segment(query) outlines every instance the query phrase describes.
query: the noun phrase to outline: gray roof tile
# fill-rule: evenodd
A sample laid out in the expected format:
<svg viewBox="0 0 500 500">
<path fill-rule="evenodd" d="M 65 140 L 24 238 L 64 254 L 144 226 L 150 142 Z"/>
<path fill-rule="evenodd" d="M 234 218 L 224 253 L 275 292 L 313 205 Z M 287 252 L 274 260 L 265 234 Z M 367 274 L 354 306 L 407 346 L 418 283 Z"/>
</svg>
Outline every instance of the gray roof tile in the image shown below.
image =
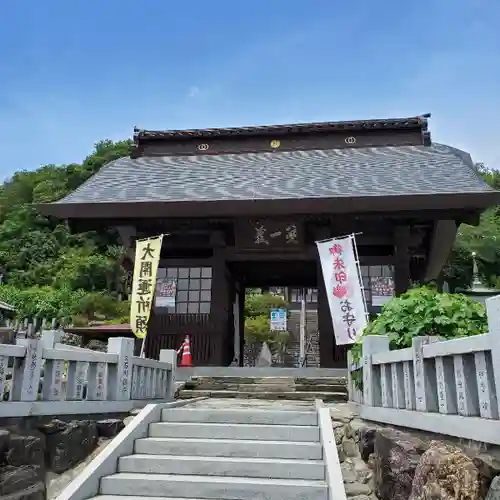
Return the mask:
<svg viewBox="0 0 500 500">
<path fill-rule="evenodd" d="M 61 204 L 160 201 L 158 202 L 270 199 L 326 198 L 434 194 L 476 193 L 493 191 L 475 172 L 468 154 L 447 146 L 435 144 L 431 146 L 409 146 L 341 149 L 219 155 L 144 157 L 136 159 L 122 158 L 108 164 L 75 191 L 56 203 Z"/>
</svg>

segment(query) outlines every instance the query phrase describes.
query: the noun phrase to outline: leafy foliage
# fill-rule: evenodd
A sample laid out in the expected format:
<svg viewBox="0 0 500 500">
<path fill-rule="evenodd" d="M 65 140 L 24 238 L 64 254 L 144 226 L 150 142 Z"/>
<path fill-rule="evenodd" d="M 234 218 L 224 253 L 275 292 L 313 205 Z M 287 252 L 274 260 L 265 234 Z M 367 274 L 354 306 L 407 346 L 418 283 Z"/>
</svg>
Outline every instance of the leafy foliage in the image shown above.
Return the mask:
<svg viewBox="0 0 500 500">
<path fill-rule="evenodd" d="M 254 294 L 246 295 L 245 302 L 245 317 L 253 317 L 265 315 L 269 322 L 270 313 L 271 309 L 278 308 L 287 308 L 288 306 L 287 302 L 280 297 L 267 293 L 263 294 Z"/>
<path fill-rule="evenodd" d="M 473 335 L 486 332 L 487 326 L 487 320 L 484 306 L 478 302 L 474 301 L 462 294 L 439 293 L 434 289 L 426 287 L 421 287 L 410 290 L 399 297 L 393 299 L 384 306 L 380 315 L 365 330 L 366 335 L 388 335 L 391 347 L 396 348 L 410 347 L 413 337 L 424 335 L 438 335 L 446 339 Z"/>
<path fill-rule="evenodd" d="M 500 288 L 500 207 L 496 206 L 488 209 L 481 215 L 478 226 L 461 225 L 458 232 L 454 247 L 443 270 L 442 279 L 448 282 L 452 291 L 459 287 L 466 288 L 470 285 L 472 277 L 472 264 L 471 253 L 475 252 L 480 274 L 485 285 Z M 478 172 L 489 185 L 495 189 L 500 190 L 500 171 L 488 169 L 483 164 L 477 164 L 476 167 Z"/>
<path fill-rule="evenodd" d="M 428 287 L 413 288 L 399 297 L 394 298 L 383 307 L 381 312 L 376 319 L 369 324 L 362 335 L 388 335 L 391 349 L 399 349 L 411 346 L 413 338 L 418 336 L 433 335 L 448 339 L 480 334 L 487 332 L 487 318 L 485 309 L 483 305 L 462 294 L 439 293 L 435 289 Z M 354 363 L 358 363 L 361 357 L 361 339 L 351 349 Z M 359 387 L 359 379 L 357 383 Z"/>
<path fill-rule="evenodd" d="M 275 296 L 271 294 L 252 294 L 245 297 L 245 327 L 244 331 L 246 340 L 249 345 L 259 346 L 266 341 L 272 352 L 279 352 L 284 348 L 289 339 L 289 332 L 275 332 L 270 330 L 270 310 L 276 308 L 287 308 L 289 304 L 280 297 Z"/>
<path fill-rule="evenodd" d="M 64 221 L 40 215 L 35 204 L 53 202 L 70 193 L 108 162 L 128 154 L 131 141 L 103 141 L 96 144 L 92 153 L 83 163 L 59 166 L 47 165 L 36 170 L 18 172 L 0 187 L 0 270 L 2 277 L 0 288 L 0 299 L 15 306 L 18 311 L 18 317 L 59 318 L 79 317 L 81 321 L 90 321 L 99 317 L 112 318 L 116 315 L 123 316 L 124 306 L 118 304 L 117 298 L 125 292 L 125 273 L 122 267 L 124 250 L 119 244 L 116 233 L 112 231 L 90 232 L 73 235 Z M 92 303 L 92 314 L 88 304 Z"/>
</svg>

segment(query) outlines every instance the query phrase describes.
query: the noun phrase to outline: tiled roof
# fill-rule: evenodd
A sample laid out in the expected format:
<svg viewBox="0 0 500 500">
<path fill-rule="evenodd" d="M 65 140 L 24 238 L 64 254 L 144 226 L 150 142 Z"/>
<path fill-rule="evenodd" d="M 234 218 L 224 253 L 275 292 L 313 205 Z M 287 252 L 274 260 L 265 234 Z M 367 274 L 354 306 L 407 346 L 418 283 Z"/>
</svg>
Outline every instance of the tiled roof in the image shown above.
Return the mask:
<svg viewBox="0 0 500 500">
<path fill-rule="evenodd" d="M 122 158 L 109 163 L 79 188 L 55 204 L 71 204 L 137 202 L 152 202 L 297 199 L 301 198 L 384 197 L 403 195 L 460 194 L 494 192 L 475 172 L 468 154 L 450 147 L 436 144 L 432 146 L 409 146 L 300 151 L 219 155 L 144 157 L 138 159 Z"/>
</svg>

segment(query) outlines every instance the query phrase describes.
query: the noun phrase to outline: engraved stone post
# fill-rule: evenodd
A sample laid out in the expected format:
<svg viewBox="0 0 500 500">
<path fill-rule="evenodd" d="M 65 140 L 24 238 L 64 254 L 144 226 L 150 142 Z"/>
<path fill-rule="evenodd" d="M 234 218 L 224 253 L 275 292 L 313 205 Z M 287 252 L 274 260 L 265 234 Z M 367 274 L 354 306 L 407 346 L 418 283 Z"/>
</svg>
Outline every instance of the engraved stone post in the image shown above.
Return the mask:
<svg viewBox="0 0 500 500">
<path fill-rule="evenodd" d="M 83 393 L 88 364 L 87 362 L 77 361 L 70 361 L 68 368 L 67 380 L 66 399 L 69 400 L 83 400 Z"/>
<path fill-rule="evenodd" d="M 486 299 L 486 306 L 488 322 L 488 331 L 491 338 L 491 358 L 493 373 L 493 377 L 495 384 L 496 392 L 495 396 L 496 402 L 496 414 L 500 414 L 500 295 Z"/>
<path fill-rule="evenodd" d="M 438 399 L 439 411 L 440 413 L 449 414 L 457 414 L 457 404 L 454 376 L 454 365 L 452 357 L 442 357 L 440 356 L 435 358 L 436 368 L 436 375 Z"/>
<path fill-rule="evenodd" d="M 454 355 L 453 358 L 456 386 L 456 391 L 458 414 L 464 416 L 479 416 L 478 395 L 478 391 L 476 379 L 476 373 L 474 361 L 474 357 L 471 353 L 464 355 Z"/>
<path fill-rule="evenodd" d="M 64 361 L 60 360 L 52 360 L 50 359 L 45 361 L 43 382 L 42 391 L 42 400 L 55 401 L 62 400 L 64 396 L 63 385 Z M 51 329 L 53 330 L 43 330 L 41 336 L 41 341 L 44 349 L 53 349 L 56 343 L 60 342 L 61 334 L 59 330 Z M 43 325 L 47 322 L 44 320 Z"/>
<path fill-rule="evenodd" d="M 438 411 L 437 392 L 437 387 L 434 361 L 430 360 L 424 361 L 423 354 L 423 346 L 433 342 L 439 341 L 439 337 L 423 336 L 421 337 L 415 337 L 412 339 L 413 361 L 413 367 L 415 387 L 416 410 L 426 412 Z"/>
<path fill-rule="evenodd" d="M 22 345 L 26 347 L 26 354 L 14 371 L 13 390 L 13 395 L 12 399 L 15 401 L 37 401 L 38 391 L 41 373 L 43 346 L 41 340 L 34 338 L 23 339 Z"/>
<path fill-rule="evenodd" d="M 173 399 L 175 395 L 175 379 L 177 358 L 177 354 L 175 350 L 165 350 L 160 350 L 159 362 L 171 363 L 172 369 L 167 372 L 166 393 L 161 395 L 160 397 L 165 397 L 168 399 Z"/>
<path fill-rule="evenodd" d="M 363 337 L 362 350 L 363 382 L 363 404 L 370 406 L 380 406 L 381 402 L 380 369 L 372 364 L 372 355 L 379 352 L 385 352 L 389 350 L 389 341 L 387 336 L 370 335 Z"/>
<path fill-rule="evenodd" d="M 145 399 L 145 393 L 146 373 L 146 369 L 144 366 L 140 366 L 138 371 L 139 385 L 138 395 L 138 399 Z"/>
<path fill-rule="evenodd" d="M 132 372 L 131 393 L 131 399 L 135 400 L 138 399 L 139 377 L 139 368 L 137 365 L 133 365 L 132 368 Z"/>
<path fill-rule="evenodd" d="M 404 382 L 403 363 L 400 362 L 396 363 L 392 363 L 391 366 L 392 391 L 393 403 L 393 408 L 405 408 L 405 391 Z"/>
<path fill-rule="evenodd" d="M 6 385 L 6 378 L 8 366 L 9 357 L 7 356 L 0 356 L 0 402 L 3 401 L 4 393 Z"/>
<path fill-rule="evenodd" d="M 382 364 L 380 367 L 381 394 L 382 406 L 387 408 L 391 408 L 393 404 L 392 389 L 392 375 L 391 368 L 389 364 Z"/>
<path fill-rule="evenodd" d="M 106 391 L 106 372 L 107 364 L 104 362 L 98 362 L 96 363 L 90 363 L 88 371 L 87 400 L 97 401 L 106 400 L 107 396 Z"/>
<path fill-rule="evenodd" d="M 130 400 L 131 392 L 132 371 L 134 348 L 134 339 L 117 337 L 108 339 L 108 344 L 107 353 L 118 354 L 118 360 L 117 364 L 108 364 L 108 377 L 109 385 L 108 398 L 112 400 Z"/>
<path fill-rule="evenodd" d="M 404 361 L 403 364 L 404 390 L 404 396 L 405 408 L 408 410 L 415 410 L 416 405 L 415 392 L 415 385 L 413 367 L 411 361 Z"/>
<path fill-rule="evenodd" d="M 57 401 L 64 399 L 63 382 L 63 377 L 65 366 L 64 360 L 46 360 L 44 370 L 44 377 L 42 393 L 42 400 Z"/>
<path fill-rule="evenodd" d="M 479 404 L 480 416 L 484 418 L 497 419 L 499 416 L 497 400 L 493 375 L 492 357 L 490 351 L 483 351 L 474 353 Z"/>
</svg>

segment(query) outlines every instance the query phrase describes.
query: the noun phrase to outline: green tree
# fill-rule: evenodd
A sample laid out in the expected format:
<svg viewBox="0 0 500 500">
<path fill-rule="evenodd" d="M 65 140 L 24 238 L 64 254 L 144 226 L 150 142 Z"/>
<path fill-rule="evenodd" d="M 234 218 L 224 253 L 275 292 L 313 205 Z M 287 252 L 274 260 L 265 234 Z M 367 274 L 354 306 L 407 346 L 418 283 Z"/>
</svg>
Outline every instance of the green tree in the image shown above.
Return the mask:
<svg viewBox="0 0 500 500">
<path fill-rule="evenodd" d="M 442 273 L 442 279 L 450 284 L 451 290 L 455 290 L 457 287 L 466 288 L 471 284 L 472 276 L 472 253 L 475 252 L 480 274 L 485 284 L 494 287 L 500 286 L 500 213 L 499 206 L 489 208 L 482 213 L 478 227 L 462 224 L 459 228 L 454 246 Z M 483 164 L 476 164 L 476 170 L 491 187 L 500 190 L 500 171 L 486 168 Z"/>
<path fill-rule="evenodd" d="M 108 302 L 123 293 L 124 275 L 123 264 L 125 253 L 115 232 L 106 229 L 78 234 L 71 234 L 65 221 L 41 215 L 36 209 L 36 204 L 53 202 L 72 192 L 108 162 L 129 154 L 130 141 L 113 142 L 106 140 L 95 144 L 93 151 L 81 164 L 43 166 L 37 170 L 17 172 L 0 187 L 0 271 L 2 278 L 0 289 L 0 298 L 16 306 L 19 316 L 55 318 L 83 314 L 79 307 L 82 297 L 88 294 L 98 293 L 100 298 L 94 297 L 95 314 L 107 317 L 115 313 L 123 316 L 123 308 L 114 312 Z"/>
</svg>

